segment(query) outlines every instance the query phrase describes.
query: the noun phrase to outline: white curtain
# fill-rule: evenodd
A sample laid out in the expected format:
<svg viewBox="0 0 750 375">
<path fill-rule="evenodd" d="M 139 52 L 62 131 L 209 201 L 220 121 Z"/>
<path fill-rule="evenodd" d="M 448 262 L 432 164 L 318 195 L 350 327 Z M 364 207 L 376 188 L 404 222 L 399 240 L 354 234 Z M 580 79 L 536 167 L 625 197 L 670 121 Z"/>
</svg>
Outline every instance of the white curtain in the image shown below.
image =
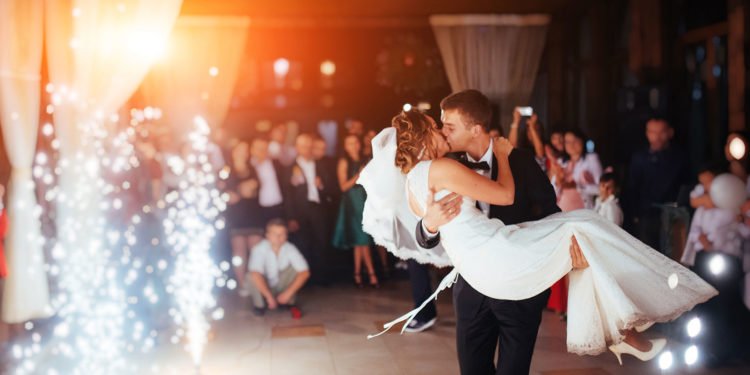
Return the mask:
<svg viewBox="0 0 750 375">
<path fill-rule="evenodd" d="M 245 48 L 250 20 L 246 17 L 204 16 L 180 16 L 168 42 L 168 52 L 164 59 L 155 65 L 141 87 L 144 104 L 160 108 L 163 113 L 161 122 L 180 134 L 185 134 L 192 126 L 194 117 L 200 115 L 213 127 L 220 127 L 227 115 Z"/>
<path fill-rule="evenodd" d="M 111 281 L 97 276 L 106 271 L 109 255 L 101 243 L 107 229 L 101 209 L 102 200 L 100 180 L 98 147 L 92 145 L 93 131 L 104 129 L 135 92 L 153 63 L 164 51 L 164 46 L 181 8 L 181 0 L 45 0 L 45 39 L 50 83 L 53 87 L 54 121 L 57 138 L 60 142 L 60 161 L 59 196 L 65 197 L 56 201 L 57 245 L 60 249 L 60 296 L 73 295 L 68 299 L 78 302 L 65 305 L 68 314 L 78 314 L 90 304 L 97 303 L 91 299 Z M 112 306 L 123 306 L 123 295 L 116 293 L 108 293 Z M 110 317 L 102 315 L 95 319 L 106 320 Z"/>
<path fill-rule="evenodd" d="M 55 122 L 61 143 L 62 157 L 70 157 L 73 151 L 78 150 L 79 136 L 77 126 L 91 118 L 113 114 L 132 96 L 155 61 L 165 53 L 166 42 L 178 15 L 183 0 L 46 0 L 46 42 L 50 80 L 58 89 L 64 87 L 78 99 L 75 105 L 62 106 L 55 111 Z"/>
<path fill-rule="evenodd" d="M 502 127 L 508 125 L 512 117 L 513 107 L 527 104 L 532 92 L 540 60 L 544 48 L 549 17 L 545 15 L 434 15 L 429 18 L 442 56 L 448 79 L 454 92 L 469 89 L 477 89 L 489 97 L 492 101 L 500 106 L 500 119 Z"/>
<path fill-rule="evenodd" d="M 8 202 L 9 231 L 6 241 L 6 248 L 9 274 L 5 283 L 2 306 L 2 319 L 9 323 L 19 323 L 32 319 L 49 316 L 49 297 L 47 280 L 44 265 L 39 219 L 31 172 L 36 145 L 39 118 L 40 96 L 40 77 L 43 36 L 43 6 L 42 2 L 23 0 L 1 0 L 0 5 L 0 119 L 4 140 L 11 167 Z"/>
</svg>

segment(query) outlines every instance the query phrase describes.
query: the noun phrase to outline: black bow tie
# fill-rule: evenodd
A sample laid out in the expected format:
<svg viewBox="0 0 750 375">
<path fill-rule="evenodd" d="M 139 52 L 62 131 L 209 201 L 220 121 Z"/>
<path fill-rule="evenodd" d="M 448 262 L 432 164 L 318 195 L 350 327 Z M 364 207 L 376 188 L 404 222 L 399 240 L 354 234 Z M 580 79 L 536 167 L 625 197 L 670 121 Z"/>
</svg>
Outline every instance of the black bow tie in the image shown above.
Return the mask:
<svg viewBox="0 0 750 375">
<path fill-rule="evenodd" d="M 473 170 L 485 171 L 489 171 L 490 167 L 488 163 L 484 161 L 480 162 L 472 162 L 466 159 L 461 159 L 460 162 L 465 166 Z"/>
</svg>

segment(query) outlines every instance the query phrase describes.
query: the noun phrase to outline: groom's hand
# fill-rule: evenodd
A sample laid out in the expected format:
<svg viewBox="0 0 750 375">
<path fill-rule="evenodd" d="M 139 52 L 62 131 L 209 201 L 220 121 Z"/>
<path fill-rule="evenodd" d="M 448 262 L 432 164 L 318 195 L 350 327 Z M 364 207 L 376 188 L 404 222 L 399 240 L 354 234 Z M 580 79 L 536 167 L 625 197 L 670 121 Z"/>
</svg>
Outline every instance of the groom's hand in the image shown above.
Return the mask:
<svg viewBox="0 0 750 375">
<path fill-rule="evenodd" d="M 423 224 L 430 233 L 437 233 L 439 227 L 449 222 L 460 213 L 462 200 L 460 196 L 454 193 L 448 195 L 437 201 L 434 200 L 435 190 L 431 189 L 427 199 L 426 206 L 425 215 L 423 218 Z"/>
<path fill-rule="evenodd" d="M 572 236 L 571 238 L 570 253 L 570 257 L 571 255 L 573 269 L 583 269 L 589 267 L 589 265 L 581 250 L 577 240 L 575 236 Z"/>
</svg>

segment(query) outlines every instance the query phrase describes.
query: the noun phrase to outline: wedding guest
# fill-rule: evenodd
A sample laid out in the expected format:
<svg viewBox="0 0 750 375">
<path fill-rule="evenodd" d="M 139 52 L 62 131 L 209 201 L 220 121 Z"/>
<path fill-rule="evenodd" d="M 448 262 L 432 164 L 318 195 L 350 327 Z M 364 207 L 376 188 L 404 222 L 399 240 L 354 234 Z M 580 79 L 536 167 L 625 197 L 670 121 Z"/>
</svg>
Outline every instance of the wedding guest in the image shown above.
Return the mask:
<svg viewBox="0 0 750 375">
<path fill-rule="evenodd" d="M 358 137 L 362 137 L 365 133 L 364 123 L 360 120 L 355 118 L 356 119 L 349 119 L 346 124 L 347 134 L 354 135 Z"/>
<path fill-rule="evenodd" d="M 718 251 L 740 259 L 743 254 L 742 239 L 750 229 L 739 220 L 737 214 L 734 210 L 715 207 L 712 201 L 711 205 L 698 205 L 692 219 L 685 250 L 681 260 L 683 264 L 691 265 L 695 263 L 696 254 L 702 251 Z M 708 164 L 700 169 L 698 175 L 699 184 L 691 191 L 691 197 L 710 197 L 711 185 L 715 177 L 724 172 L 723 166 L 718 164 Z"/>
<path fill-rule="evenodd" d="M 290 201 L 288 215 L 290 232 L 295 232 L 294 241 L 310 265 L 313 283 L 327 285 L 330 275 L 324 270 L 328 267 L 323 259 L 330 244 L 330 227 L 326 220 L 321 220 L 320 215 L 325 208 L 324 204 L 330 201 L 331 191 L 339 188 L 335 186 L 326 186 L 320 174 L 321 170 L 313 155 L 313 136 L 303 133 L 298 136 L 295 143 L 297 155 L 295 162 L 292 166 L 288 180 L 289 197 Z"/>
<path fill-rule="evenodd" d="M 307 263 L 302 255 L 294 245 L 287 241 L 288 235 L 286 224 L 280 219 L 272 219 L 266 226 L 265 239 L 256 245 L 252 250 L 248 268 L 250 273 L 251 285 L 250 293 L 256 315 L 263 315 L 267 309 L 275 310 L 279 307 L 288 307 L 293 319 L 301 318 L 301 310 L 295 305 L 297 292 L 301 289 L 310 277 L 310 271 Z"/>
<path fill-rule="evenodd" d="M 273 127 L 269 133 L 269 154 L 271 159 L 279 161 L 283 166 L 288 167 L 293 164 L 296 156 L 295 149 L 287 144 L 288 131 L 287 124 L 281 123 Z"/>
<path fill-rule="evenodd" d="M 370 129 L 366 131 L 364 136 L 363 137 L 363 156 L 366 160 L 370 160 L 372 157 L 372 143 L 371 145 L 372 140 L 376 135 L 377 134 L 375 130 Z"/>
<path fill-rule="evenodd" d="M 362 217 L 366 198 L 366 194 L 363 187 L 356 184 L 360 172 L 366 163 L 361 154 L 362 145 L 359 137 L 353 134 L 349 134 L 344 139 L 344 156 L 339 159 L 337 171 L 339 186 L 344 194 L 340 202 L 333 239 L 333 245 L 340 249 L 353 249 L 354 259 L 354 282 L 357 287 L 363 287 L 361 272 L 363 263 L 369 276 L 368 284 L 373 287 L 380 287 L 374 270 L 371 252 L 372 238 L 362 228 Z"/>
<path fill-rule="evenodd" d="M 596 199 L 594 210 L 599 214 L 618 225 L 618 226 L 622 226 L 623 222 L 623 213 L 616 195 L 617 187 L 616 179 L 614 173 L 609 172 L 602 175 L 599 181 L 599 195 Z"/>
<path fill-rule="evenodd" d="M 745 335 L 747 311 L 742 299 L 744 276 L 742 260 L 746 242 L 750 236 L 750 228 L 734 210 L 718 208 L 712 205 L 698 205 L 692 220 L 685 249 L 681 260 L 683 264 L 690 266 L 700 276 L 719 291 L 718 296 L 699 306 L 695 310 L 708 332 L 697 338 L 706 352 L 706 362 L 711 368 L 726 362 L 734 355 L 740 355 L 739 348 Z M 710 164 L 700 169 L 698 178 L 700 182 L 692 192 L 692 196 L 710 196 L 711 186 L 715 177 L 725 171 L 722 164 Z M 712 269 L 711 264 L 719 259 L 723 265 L 722 270 Z"/>
<path fill-rule="evenodd" d="M 660 249 L 661 211 L 657 205 L 676 201 L 681 185 L 688 180 L 688 170 L 687 159 L 682 151 L 671 143 L 675 131 L 665 119 L 653 118 L 646 123 L 646 136 L 650 146 L 635 153 L 631 160 L 627 181 L 623 193 L 623 207 L 626 218 L 626 227 L 639 239 L 648 245 L 658 250 Z"/>
<path fill-rule="evenodd" d="M 569 161 L 569 156 L 565 153 L 564 144 L 564 131 L 557 129 L 559 130 L 553 130 L 550 135 L 549 143 L 544 145 L 545 158 L 546 162 L 546 167 L 545 169 L 550 179 L 559 174 L 562 167 L 560 164 Z"/>
<path fill-rule="evenodd" d="M 555 160 L 560 158 L 567 159 L 567 155 L 565 151 L 564 135 L 565 133 L 564 131 L 557 129 L 559 130 L 553 130 L 550 135 L 548 147 L 553 154 Z"/>
<path fill-rule="evenodd" d="M 588 152 L 585 146 L 586 138 L 580 130 L 567 130 L 565 134 L 565 150 L 569 157 L 568 161 L 560 161 L 561 168 L 557 169 L 557 174 L 553 177 L 552 182 L 558 193 L 558 205 L 564 212 L 582 208 L 592 209 L 594 205 L 594 199 L 598 192 L 598 181 L 602 173 L 602 167 L 597 154 Z"/>
<path fill-rule="evenodd" d="M 245 270 L 250 249 L 257 243 L 259 235 L 263 233 L 258 227 L 252 215 L 253 210 L 257 207 L 256 203 L 259 184 L 257 178 L 252 174 L 249 161 L 250 156 L 249 143 L 242 141 L 235 145 L 231 153 L 230 176 L 227 182 L 227 191 L 229 199 L 225 215 L 230 236 L 232 250 L 234 270 L 240 294 L 244 296 L 248 295 Z"/>
<path fill-rule="evenodd" d="M 321 177 L 324 186 L 333 187 L 330 189 L 328 199 L 325 203 L 326 207 L 326 212 L 333 212 L 337 209 L 340 192 L 336 189 L 334 187 L 338 186 L 337 168 L 337 159 L 326 154 L 328 146 L 324 138 L 318 135 L 314 136 L 312 152 L 314 160 L 315 160 L 319 167 L 319 174 Z"/>
<path fill-rule="evenodd" d="M 537 114 L 532 114 L 528 119 L 526 126 L 526 135 L 519 138 L 519 129 L 522 119 L 520 110 L 517 106 L 513 113 L 513 121 L 511 125 L 508 139 L 515 148 L 530 149 L 533 153 L 537 162 L 545 172 L 547 171 L 545 150 L 539 129 L 541 125 L 538 120 Z"/>
<path fill-rule="evenodd" d="M 280 162 L 273 160 L 269 157 L 268 148 L 269 143 L 267 138 L 262 137 L 256 137 L 251 141 L 250 148 L 250 171 L 252 176 L 257 180 L 258 184 L 257 193 L 254 199 L 253 211 L 246 214 L 254 216 L 252 225 L 256 230 L 248 242 L 253 246 L 259 242 L 262 238 L 262 231 L 270 220 L 275 219 L 285 219 L 287 200 L 284 195 L 285 189 L 283 183 L 283 179 L 286 173 Z"/>
</svg>

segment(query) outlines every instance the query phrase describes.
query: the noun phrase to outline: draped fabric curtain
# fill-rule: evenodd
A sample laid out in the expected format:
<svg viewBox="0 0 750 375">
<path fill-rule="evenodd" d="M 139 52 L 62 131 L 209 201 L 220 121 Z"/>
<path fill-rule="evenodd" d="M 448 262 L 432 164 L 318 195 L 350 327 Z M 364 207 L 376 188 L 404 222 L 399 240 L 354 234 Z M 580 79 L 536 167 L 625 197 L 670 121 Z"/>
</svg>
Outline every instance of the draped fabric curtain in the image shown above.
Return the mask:
<svg viewBox="0 0 750 375">
<path fill-rule="evenodd" d="M 79 236 L 82 227 L 93 227 L 98 219 L 98 191 L 90 191 L 92 181 L 81 181 L 80 161 L 96 157 L 90 145 L 81 144 L 86 133 L 85 128 L 109 118 L 133 95 L 155 60 L 163 53 L 166 41 L 180 10 L 182 0 L 47 0 L 45 19 L 47 61 L 50 80 L 55 89 L 53 96 L 55 129 L 60 143 L 60 157 L 65 161 L 59 183 L 61 193 L 68 197 L 78 197 L 57 203 L 58 235 L 64 247 L 72 249 L 86 246 L 86 239 L 92 235 Z M 70 237 L 77 240 L 67 242 Z"/>
<path fill-rule="evenodd" d="M 64 307 L 68 314 L 78 314 L 93 303 L 102 303 L 100 291 L 106 289 L 111 280 L 97 276 L 105 272 L 112 254 L 102 243 L 107 228 L 101 207 L 102 201 L 99 151 L 94 142 L 94 133 L 99 134 L 116 125 L 114 116 L 136 91 L 153 63 L 163 51 L 167 39 L 181 8 L 181 0 L 45 0 L 45 46 L 54 114 L 56 136 L 60 143 L 58 166 L 61 170 L 58 185 L 60 199 L 56 200 L 57 245 L 60 250 L 60 295 L 69 297 Z M 120 306 L 125 303 L 120 293 L 108 293 L 107 297 L 112 306 Z M 106 320 L 110 317 L 99 316 L 95 319 Z"/>
<path fill-rule="evenodd" d="M 160 108 L 163 114 L 160 121 L 170 128 L 183 134 L 192 127 L 194 116 L 202 116 L 212 128 L 221 126 L 227 115 L 245 48 L 250 20 L 246 17 L 204 16 L 181 16 L 177 22 L 168 43 L 168 52 L 164 59 L 155 65 L 141 87 L 141 93 L 145 104 Z"/>
<path fill-rule="evenodd" d="M 434 32 L 452 90 L 476 89 L 488 96 L 492 102 L 499 105 L 501 126 L 505 126 L 511 122 L 513 107 L 527 105 L 531 95 L 545 43 L 549 17 L 544 15 L 435 15 L 430 17 L 430 23 Z"/>
<path fill-rule="evenodd" d="M 39 219 L 31 172 L 36 145 L 39 118 L 40 96 L 40 78 L 43 36 L 43 6 L 42 2 L 23 0 L 2 0 L 0 4 L 0 118 L 5 146 L 11 166 L 11 175 L 8 192 L 8 209 L 9 225 L 5 248 L 7 256 L 9 274 L 5 282 L 2 306 L 2 319 L 9 323 L 20 323 L 30 319 L 48 317 L 49 294 L 43 256 Z"/>
<path fill-rule="evenodd" d="M 80 136 L 77 126 L 93 117 L 108 116 L 116 112 L 136 91 L 154 62 L 163 54 L 169 34 L 180 11 L 182 0 L 46 0 L 46 42 L 50 80 L 57 88 L 65 87 L 78 99 L 75 103 L 57 108 L 54 116 L 63 157 L 70 157 L 74 150 L 78 150 Z"/>
</svg>

